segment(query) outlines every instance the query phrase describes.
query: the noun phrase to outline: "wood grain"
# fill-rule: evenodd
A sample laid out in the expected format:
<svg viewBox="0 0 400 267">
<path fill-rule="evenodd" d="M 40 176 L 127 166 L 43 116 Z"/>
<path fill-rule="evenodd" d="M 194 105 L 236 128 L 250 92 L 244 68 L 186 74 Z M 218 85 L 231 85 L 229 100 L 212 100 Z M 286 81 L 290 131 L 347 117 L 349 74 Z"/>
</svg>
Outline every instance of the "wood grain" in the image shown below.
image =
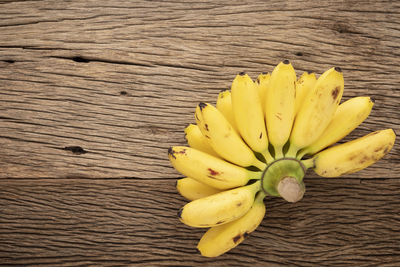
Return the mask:
<svg viewBox="0 0 400 267">
<path fill-rule="evenodd" d="M 260 227 L 239 246 L 230 252 L 216 259 L 208 259 L 200 256 L 195 247 L 204 230 L 187 227 L 179 222 L 176 211 L 186 202 L 174 192 L 175 181 L 171 179 L 156 180 L 118 179 L 97 180 L 79 179 L 40 179 L 36 181 L 20 179 L 6 179 L 2 180 L 0 230 L 0 253 L 5 264 L 41 265 L 60 266 L 143 264 L 156 265 L 195 265 L 206 264 L 212 266 L 262 265 L 339 266 L 351 265 L 362 266 L 377 264 L 391 266 L 400 264 L 399 250 L 400 240 L 400 218 L 399 179 L 380 180 L 340 179 L 320 179 L 307 180 L 307 192 L 304 199 L 296 204 L 291 204 L 277 198 L 266 198 L 267 213 Z"/>
<path fill-rule="evenodd" d="M 268 211 L 262 226 L 243 244 L 228 254 L 213 260 L 200 257 L 194 248 L 203 231 L 186 227 L 177 221 L 175 213 L 184 202 L 175 192 L 174 183 L 180 175 L 170 166 L 167 156 L 167 147 L 185 144 L 183 128 L 194 121 L 193 113 L 198 101 L 214 103 L 220 90 L 228 88 L 237 72 L 245 71 L 255 78 L 260 72 L 269 71 L 281 60 L 289 58 L 299 75 L 304 71 L 313 71 L 319 74 L 333 66 L 340 66 L 344 70 L 345 88 L 343 100 L 359 95 L 372 96 L 375 100 L 373 111 L 367 120 L 345 140 L 349 140 L 379 129 L 391 128 L 400 133 L 400 45 L 400 3 L 396 1 L 326 1 L 322 4 L 311 1 L 82 1 L 0 1 L 0 264 L 13 265 L 85 266 L 90 265 L 169 265 L 276 266 L 280 265 L 321 266 L 373 265 L 400 266 L 399 214 L 400 176 L 400 148 L 396 143 L 391 152 L 376 164 L 360 172 L 338 179 L 321 179 L 311 172 L 307 173 L 305 198 L 294 206 L 277 199 L 267 199 Z"/>
</svg>

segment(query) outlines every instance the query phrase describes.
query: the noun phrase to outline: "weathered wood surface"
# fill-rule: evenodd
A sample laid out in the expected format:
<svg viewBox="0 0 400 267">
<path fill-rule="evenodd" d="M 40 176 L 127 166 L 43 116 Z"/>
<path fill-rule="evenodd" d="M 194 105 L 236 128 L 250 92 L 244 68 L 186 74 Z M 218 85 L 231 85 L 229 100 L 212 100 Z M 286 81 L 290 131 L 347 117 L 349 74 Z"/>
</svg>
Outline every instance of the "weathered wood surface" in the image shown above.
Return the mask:
<svg viewBox="0 0 400 267">
<path fill-rule="evenodd" d="M 193 112 L 198 101 L 214 102 L 220 90 L 229 87 L 236 72 L 245 70 L 254 78 L 260 71 L 270 71 L 281 59 L 289 59 L 299 73 L 311 69 L 319 74 L 332 66 L 341 66 L 345 76 L 345 99 L 360 95 L 372 96 L 376 102 L 370 117 L 347 140 L 378 129 L 391 128 L 400 133 L 400 53 L 400 3 L 393 1 L 332 1 L 319 5 L 311 1 L 272 1 L 268 2 L 214 1 L 204 2 L 148 1 L 0 1 L 0 260 L 4 265 L 121 265 L 138 264 L 161 265 L 356 265 L 379 264 L 383 266 L 400 266 L 400 149 L 396 143 L 390 154 L 366 170 L 338 179 L 321 179 L 308 172 L 306 197 L 298 204 L 289 204 L 277 199 L 267 199 L 268 211 L 262 226 L 238 248 L 217 259 L 206 259 L 199 256 L 194 247 L 203 231 L 180 224 L 175 215 L 184 200 L 174 192 L 175 179 L 181 176 L 170 167 L 166 154 L 168 146 L 184 144 L 183 128 L 194 121 Z"/>
</svg>

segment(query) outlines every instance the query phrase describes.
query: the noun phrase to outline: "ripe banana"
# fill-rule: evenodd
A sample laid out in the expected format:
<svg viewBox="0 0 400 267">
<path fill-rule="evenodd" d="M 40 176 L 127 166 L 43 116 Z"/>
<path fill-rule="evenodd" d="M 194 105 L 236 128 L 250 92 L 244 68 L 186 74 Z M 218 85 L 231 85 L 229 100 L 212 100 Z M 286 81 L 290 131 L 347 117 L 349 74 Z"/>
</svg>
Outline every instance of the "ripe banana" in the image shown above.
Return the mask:
<svg viewBox="0 0 400 267">
<path fill-rule="evenodd" d="M 270 78 L 268 88 L 266 94 L 265 111 L 265 115 L 267 128 L 267 132 L 270 143 L 273 145 L 275 152 L 275 158 L 282 158 L 283 154 L 282 150 L 290 135 L 295 113 L 295 98 L 296 88 L 295 90 L 296 75 L 295 71 L 289 61 L 286 60 L 278 64 L 273 71 Z"/>
<path fill-rule="evenodd" d="M 268 87 L 270 78 L 270 74 L 268 73 L 263 73 L 258 76 L 256 81 L 255 84 L 258 91 L 263 111 L 263 114 L 265 114 L 265 110 L 266 94 Z"/>
<path fill-rule="evenodd" d="M 227 90 L 226 90 L 219 92 L 218 98 L 216 103 L 216 107 L 225 117 L 231 125 L 235 130 L 237 132 L 239 132 L 234 118 L 232 106 L 231 91 Z"/>
<path fill-rule="evenodd" d="M 180 220 L 187 225 L 195 227 L 211 227 L 203 236 L 197 246 L 203 256 L 216 257 L 235 247 L 260 224 L 265 213 L 263 199 L 266 195 L 280 197 L 290 202 L 299 201 L 305 192 L 304 176 L 308 168 L 313 168 L 318 175 L 325 177 L 335 177 L 364 169 L 378 160 L 390 151 L 394 144 L 396 134 L 390 129 L 374 132 L 361 138 L 342 144 L 329 147 L 347 135 L 366 119 L 371 111 L 373 104 L 369 97 L 359 97 L 353 98 L 339 105 L 344 89 L 343 75 L 340 68 L 330 68 L 316 80 L 315 74 L 305 73 L 297 80 L 294 69 L 288 61 L 283 61 L 276 66 L 271 75 L 261 73 L 255 84 L 247 74 L 239 74 L 234 80 L 230 91 L 226 90 L 219 94 L 216 107 L 202 102 L 196 108 L 195 117 L 197 125 L 189 125 L 185 130 L 187 140 L 190 147 L 179 146 L 171 147 L 168 151 L 170 161 L 174 168 L 187 177 L 177 180 L 176 187 L 179 193 L 190 201 L 178 213 Z M 306 155 L 312 155 L 307 159 L 301 159 Z M 273 157 L 268 153 L 274 151 Z"/>
<path fill-rule="evenodd" d="M 243 216 L 251 207 L 254 201 L 254 196 L 260 188 L 260 182 L 258 181 L 250 185 L 222 192 L 203 198 L 192 201 L 185 205 L 178 213 L 179 219 L 187 225 L 194 227 L 211 227 L 228 223 Z"/>
<path fill-rule="evenodd" d="M 305 155 L 312 155 L 333 144 L 337 142 L 346 136 L 350 133 L 364 121 L 369 115 L 373 106 L 373 103 L 369 97 L 355 97 L 339 105 L 339 106 L 332 120 L 328 126 L 317 140 L 309 146 L 301 150 L 297 158 L 301 158 Z"/>
<path fill-rule="evenodd" d="M 203 135 L 198 126 L 193 124 L 190 124 L 190 125 L 186 127 L 184 131 L 185 133 L 185 137 L 187 140 L 189 146 L 214 156 L 219 157 L 218 155 L 212 148 L 208 142 L 206 137 L 204 136 Z"/>
<path fill-rule="evenodd" d="M 330 122 L 335 113 L 341 99 L 343 92 L 344 84 L 343 75 L 340 68 L 336 67 L 337 68 L 331 68 L 319 77 L 312 91 L 306 97 L 296 117 L 290 139 L 290 147 L 287 156 L 290 157 L 296 157 L 298 150 L 312 144 L 323 132 Z"/>
<path fill-rule="evenodd" d="M 226 252 L 240 244 L 246 237 L 258 227 L 264 217 L 266 209 L 263 200 L 265 196 L 263 192 L 258 193 L 252 206 L 246 214 L 240 218 L 236 220 L 226 224 L 210 228 L 202 237 L 197 246 L 202 255 L 206 257 L 216 257 Z"/>
<path fill-rule="evenodd" d="M 221 190 L 215 188 L 199 182 L 197 180 L 187 177 L 181 179 L 177 181 L 176 187 L 178 192 L 184 197 L 189 200 L 194 200 L 202 198 L 221 192 Z"/>
<path fill-rule="evenodd" d="M 264 155 L 270 163 L 273 160 L 268 150 L 268 141 L 262 108 L 259 93 L 252 79 L 246 73 L 239 73 L 234 80 L 231 88 L 232 104 L 235 121 L 241 136 L 251 149 Z"/>
<path fill-rule="evenodd" d="M 387 129 L 385 130 L 377 131 L 352 141 L 329 148 L 315 155 L 313 159 L 315 165 L 314 170 L 318 175 L 325 177 L 336 177 L 341 175 L 353 173 L 369 166 L 377 161 L 390 151 L 394 144 L 395 138 L 395 132 L 391 129 Z"/>
<path fill-rule="evenodd" d="M 247 184 L 250 179 L 260 179 L 262 174 L 259 172 L 254 172 L 227 162 L 221 159 L 189 147 L 176 146 L 170 148 L 168 151 L 170 161 L 175 169 L 184 175 L 195 179 L 200 182 L 218 189 L 229 189 Z"/>
<path fill-rule="evenodd" d="M 313 73 L 304 72 L 296 82 L 296 88 L 295 109 L 295 114 L 297 114 L 304 101 L 305 98 L 308 94 L 313 88 L 314 87 L 317 80 L 315 74 Z"/>
<path fill-rule="evenodd" d="M 243 167 L 255 166 L 261 170 L 265 168 L 265 164 L 257 159 L 252 151 L 243 141 L 236 131 L 232 127 L 221 112 L 210 104 L 200 103 L 196 109 L 196 119 L 201 131 L 206 138 L 208 138 L 209 143 L 213 149 L 215 151 L 223 158 L 233 163 Z"/>
</svg>

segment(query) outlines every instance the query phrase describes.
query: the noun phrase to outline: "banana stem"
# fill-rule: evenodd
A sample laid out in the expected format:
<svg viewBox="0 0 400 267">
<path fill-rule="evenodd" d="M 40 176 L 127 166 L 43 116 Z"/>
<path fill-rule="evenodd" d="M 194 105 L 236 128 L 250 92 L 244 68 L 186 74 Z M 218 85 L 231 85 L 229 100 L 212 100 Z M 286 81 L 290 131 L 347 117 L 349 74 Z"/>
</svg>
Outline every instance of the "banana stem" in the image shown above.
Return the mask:
<svg viewBox="0 0 400 267">
<path fill-rule="evenodd" d="M 258 160 L 256 160 L 253 165 L 262 171 L 268 166 L 264 163 Z"/>
<path fill-rule="evenodd" d="M 298 151 L 297 147 L 293 146 L 295 145 L 290 144 L 288 152 L 286 153 L 286 157 L 295 158 L 296 158 L 296 155 Z"/>
<path fill-rule="evenodd" d="M 302 162 L 302 163 L 307 169 L 315 167 L 314 166 L 314 158 L 310 158 L 310 159 L 300 161 Z"/>
<path fill-rule="evenodd" d="M 284 157 L 282 149 L 284 148 L 280 147 L 274 147 L 275 153 L 275 159 L 279 159 Z"/>
<path fill-rule="evenodd" d="M 293 177 L 285 177 L 278 183 L 277 190 L 282 198 L 283 198 L 287 201 L 293 203 L 298 201 L 302 199 L 305 192 L 305 187 L 303 182 L 299 182 Z"/>
<path fill-rule="evenodd" d="M 267 150 L 262 153 L 262 154 L 264 157 L 267 163 L 268 164 L 272 163 L 274 160 L 274 159 L 269 152 L 268 149 Z"/>
<path fill-rule="evenodd" d="M 303 149 L 299 151 L 296 158 L 300 160 L 301 160 L 301 158 L 307 154 L 307 150 Z"/>
<path fill-rule="evenodd" d="M 259 191 L 256 196 L 255 199 L 254 203 L 255 202 L 263 202 L 263 200 L 266 196 L 265 192 L 263 191 Z"/>
<path fill-rule="evenodd" d="M 264 193 L 273 196 L 280 196 L 286 200 L 290 202 L 294 202 L 298 201 L 303 197 L 305 190 L 302 180 L 305 174 L 306 168 L 302 163 L 302 162 L 294 158 L 281 158 L 268 165 L 264 172 L 261 181 L 261 186 Z"/>
</svg>

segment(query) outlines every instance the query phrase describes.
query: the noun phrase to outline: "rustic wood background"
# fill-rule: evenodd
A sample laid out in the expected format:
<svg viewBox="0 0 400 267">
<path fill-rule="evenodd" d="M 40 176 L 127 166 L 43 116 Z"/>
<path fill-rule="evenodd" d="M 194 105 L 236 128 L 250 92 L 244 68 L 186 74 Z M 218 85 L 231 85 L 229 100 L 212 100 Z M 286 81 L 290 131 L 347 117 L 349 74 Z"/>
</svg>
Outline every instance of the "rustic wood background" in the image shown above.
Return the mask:
<svg viewBox="0 0 400 267">
<path fill-rule="evenodd" d="M 261 226 L 239 247 L 216 259 L 202 258 L 195 249 L 197 242 L 204 230 L 187 227 L 178 221 L 176 212 L 186 201 L 175 192 L 175 180 L 182 176 L 171 168 L 167 156 L 168 146 L 185 144 L 183 128 L 194 121 L 193 111 L 199 100 L 214 103 L 220 90 L 228 88 L 236 73 L 245 70 L 254 78 L 262 71 L 269 71 L 281 60 L 289 58 L 299 74 L 307 69 L 319 74 L 332 66 L 339 66 L 344 70 L 345 82 L 344 99 L 361 95 L 372 96 L 376 101 L 372 114 L 347 140 L 380 129 L 391 128 L 400 133 L 400 3 L 396 1 L 324 1 L 323 5 L 314 1 L 86 1 L 0 1 L 0 264 L 64 266 L 135 265 L 278 266 L 282 265 L 325 266 L 400 266 L 400 150 L 397 143 L 390 153 L 374 166 L 355 174 L 336 179 L 320 179 L 310 171 L 306 180 L 307 191 L 303 200 L 295 205 L 276 198 L 266 199 L 267 213 Z"/>
</svg>

